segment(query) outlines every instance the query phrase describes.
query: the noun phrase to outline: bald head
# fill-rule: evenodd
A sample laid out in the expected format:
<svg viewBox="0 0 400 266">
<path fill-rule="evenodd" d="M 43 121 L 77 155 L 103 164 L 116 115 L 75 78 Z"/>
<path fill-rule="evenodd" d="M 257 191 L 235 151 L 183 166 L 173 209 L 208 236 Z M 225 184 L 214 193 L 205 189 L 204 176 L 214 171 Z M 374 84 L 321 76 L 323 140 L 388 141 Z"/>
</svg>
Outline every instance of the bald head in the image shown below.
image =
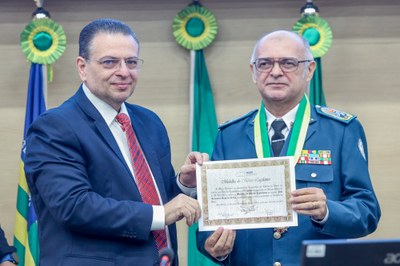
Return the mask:
<svg viewBox="0 0 400 266">
<path fill-rule="evenodd" d="M 269 42 L 277 42 L 284 43 L 288 44 L 289 43 L 299 50 L 299 53 L 303 55 L 305 59 L 313 60 L 313 58 L 309 44 L 307 40 L 296 33 L 290 31 L 282 30 L 278 30 L 265 35 L 258 40 L 254 48 L 250 62 L 251 65 L 259 56 L 259 50 L 261 46 L 268 45 Z"/>
<path fill-rule="evenodd" d="M 294 108 L 300 102 L 307 90 L 315 69 L 316 64 L 313 59 L 308 42 L 294 32 L 279 30 L 281 31 L 275 31 L 262 37 L 256 42 L 250 64 L 253 81 L 256 85 L 261 95 L 267 110 L 277 117 L 281 117 Z"/>
</svg>

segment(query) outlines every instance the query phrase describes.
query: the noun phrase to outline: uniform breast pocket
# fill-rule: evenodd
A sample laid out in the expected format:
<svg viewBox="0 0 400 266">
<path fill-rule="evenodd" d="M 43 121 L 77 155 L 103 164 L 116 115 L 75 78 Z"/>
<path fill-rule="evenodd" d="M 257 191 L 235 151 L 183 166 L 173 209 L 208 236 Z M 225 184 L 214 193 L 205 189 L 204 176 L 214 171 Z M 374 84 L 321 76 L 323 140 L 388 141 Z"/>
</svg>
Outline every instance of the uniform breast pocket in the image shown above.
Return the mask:
<svg viewBox="0 0 400 266">
<path fill-rule="evenodd" d="M 323 165 L 301 164 L 297 164 L 295 169 L 296 175 L 296 183 L 297 189 L 309 187 L 317 187 L 322 189 L 326 192 L 329 192 L 329 188 L 332 183 L 334 179 L 333 173 L 333 169 L 332 165 Z"/>
</svg>

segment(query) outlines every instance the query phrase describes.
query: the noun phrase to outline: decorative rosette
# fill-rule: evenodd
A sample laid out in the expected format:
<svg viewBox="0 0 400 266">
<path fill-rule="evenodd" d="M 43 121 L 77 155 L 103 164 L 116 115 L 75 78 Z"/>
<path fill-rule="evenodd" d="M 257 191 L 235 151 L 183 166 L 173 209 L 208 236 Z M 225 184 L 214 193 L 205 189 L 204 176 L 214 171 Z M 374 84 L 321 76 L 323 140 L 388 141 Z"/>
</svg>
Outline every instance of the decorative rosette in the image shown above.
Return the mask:
<svg viewBox="0 0 400 266">
<path fill-rule="evenodd" d="M 20 39 L 22 50 L 29 61 L 40 64 L 51 64 L 57 60 L 64 53 L 66 46 L 66 36 L 61 25 L 60 25 L 49 18 L 34 19 L 27 25 L 21 34 Z"/>
<path fill-rule="evenodd" d="M 329 25 L 325 20 L 318 16 L 306 16 L 299 19 L 293 27 L 292 30 L 296 32 L 301 35 L 308 40 L 314 58 L 322 57 L 327 52 L 330 47 L 332 43 L 332 33 L 331 29 Z"/>
<path fill-rule="evenodd" d="M 218 28 L 216 20 L 213 14 L 207 9 L 199 5 L 190 5 L 179 12 L 175 17 L 173 21 L 173 34 L 178 44 L 189 50 L 199 50 L 204 48 L 208 46 L 215 39 L 217 32 Z"/>
</svg>

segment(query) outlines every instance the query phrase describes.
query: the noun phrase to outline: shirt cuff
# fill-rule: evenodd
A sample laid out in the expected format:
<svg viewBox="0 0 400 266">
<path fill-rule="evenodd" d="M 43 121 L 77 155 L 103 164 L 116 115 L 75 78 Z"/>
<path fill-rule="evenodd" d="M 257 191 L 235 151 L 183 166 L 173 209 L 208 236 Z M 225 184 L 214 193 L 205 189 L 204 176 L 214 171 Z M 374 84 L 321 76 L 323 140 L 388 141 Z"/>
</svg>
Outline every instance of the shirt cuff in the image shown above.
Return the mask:
<svg viewBox="0 0 400 266">
<path fill-rule="evenodd" d="M 195 187 L 187 187 L 182 184 L 179 179 L 180 172 L 176 176 L 176 182 L 178 186 L 184 194 L 185 194 L 193 198 L 196 198 L 197 196 L 197 188 Z"/>
<path fill-rule="evenodd" d="M 322 220 L 318 220 L 314 219 L 311 217 L 311 220 L 316 223 L 322 225 L 324 225 L 328 219 L 329 215 L 329 209 L 327 205 L 327 212 L 325 216 Z"/>
<path fill-rule="evenodd" d="M 165 227 L 165 211 L 163 206 L 156 205 L 152 205 L 153 211 L 153 218 L 151 226 L 151 231 L 159 230 L 163 230 Z"/>
<path fill-rule="evenodd" d="M 0 264 L 4 262 L 9 261 L 13 263 L 15 263 L 15 261 L 11 253 L 9 253 L 5 255 L 1 258 L 0 263 Z"/>
</svg>

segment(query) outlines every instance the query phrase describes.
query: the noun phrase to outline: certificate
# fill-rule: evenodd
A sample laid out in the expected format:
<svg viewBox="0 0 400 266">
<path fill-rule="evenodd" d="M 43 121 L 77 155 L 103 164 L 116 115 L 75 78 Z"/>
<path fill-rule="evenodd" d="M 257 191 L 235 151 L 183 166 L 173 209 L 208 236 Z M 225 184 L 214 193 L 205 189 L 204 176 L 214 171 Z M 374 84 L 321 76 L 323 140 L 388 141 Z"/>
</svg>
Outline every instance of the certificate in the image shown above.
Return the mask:
<svg viewBox="0 0 400 266">
<path fill-rule="evenodd" d="M 269 228 L 280 227 L 297 226 L 297 213 L 292 210 L 289 200 L 291 191 L 295 190 L 294 159 L 292 155 L 287 157 L 279 157 L 260 159 L 232 160 L 206 162 L 201 165 L 196 165 L 197 187 L 197 192 L 198 200 L 202 209 L 202 216 L 199 221 L 199 231 L 205 231 L 215 230 L 220 227 L 235 229 Z"/>
</svg>

